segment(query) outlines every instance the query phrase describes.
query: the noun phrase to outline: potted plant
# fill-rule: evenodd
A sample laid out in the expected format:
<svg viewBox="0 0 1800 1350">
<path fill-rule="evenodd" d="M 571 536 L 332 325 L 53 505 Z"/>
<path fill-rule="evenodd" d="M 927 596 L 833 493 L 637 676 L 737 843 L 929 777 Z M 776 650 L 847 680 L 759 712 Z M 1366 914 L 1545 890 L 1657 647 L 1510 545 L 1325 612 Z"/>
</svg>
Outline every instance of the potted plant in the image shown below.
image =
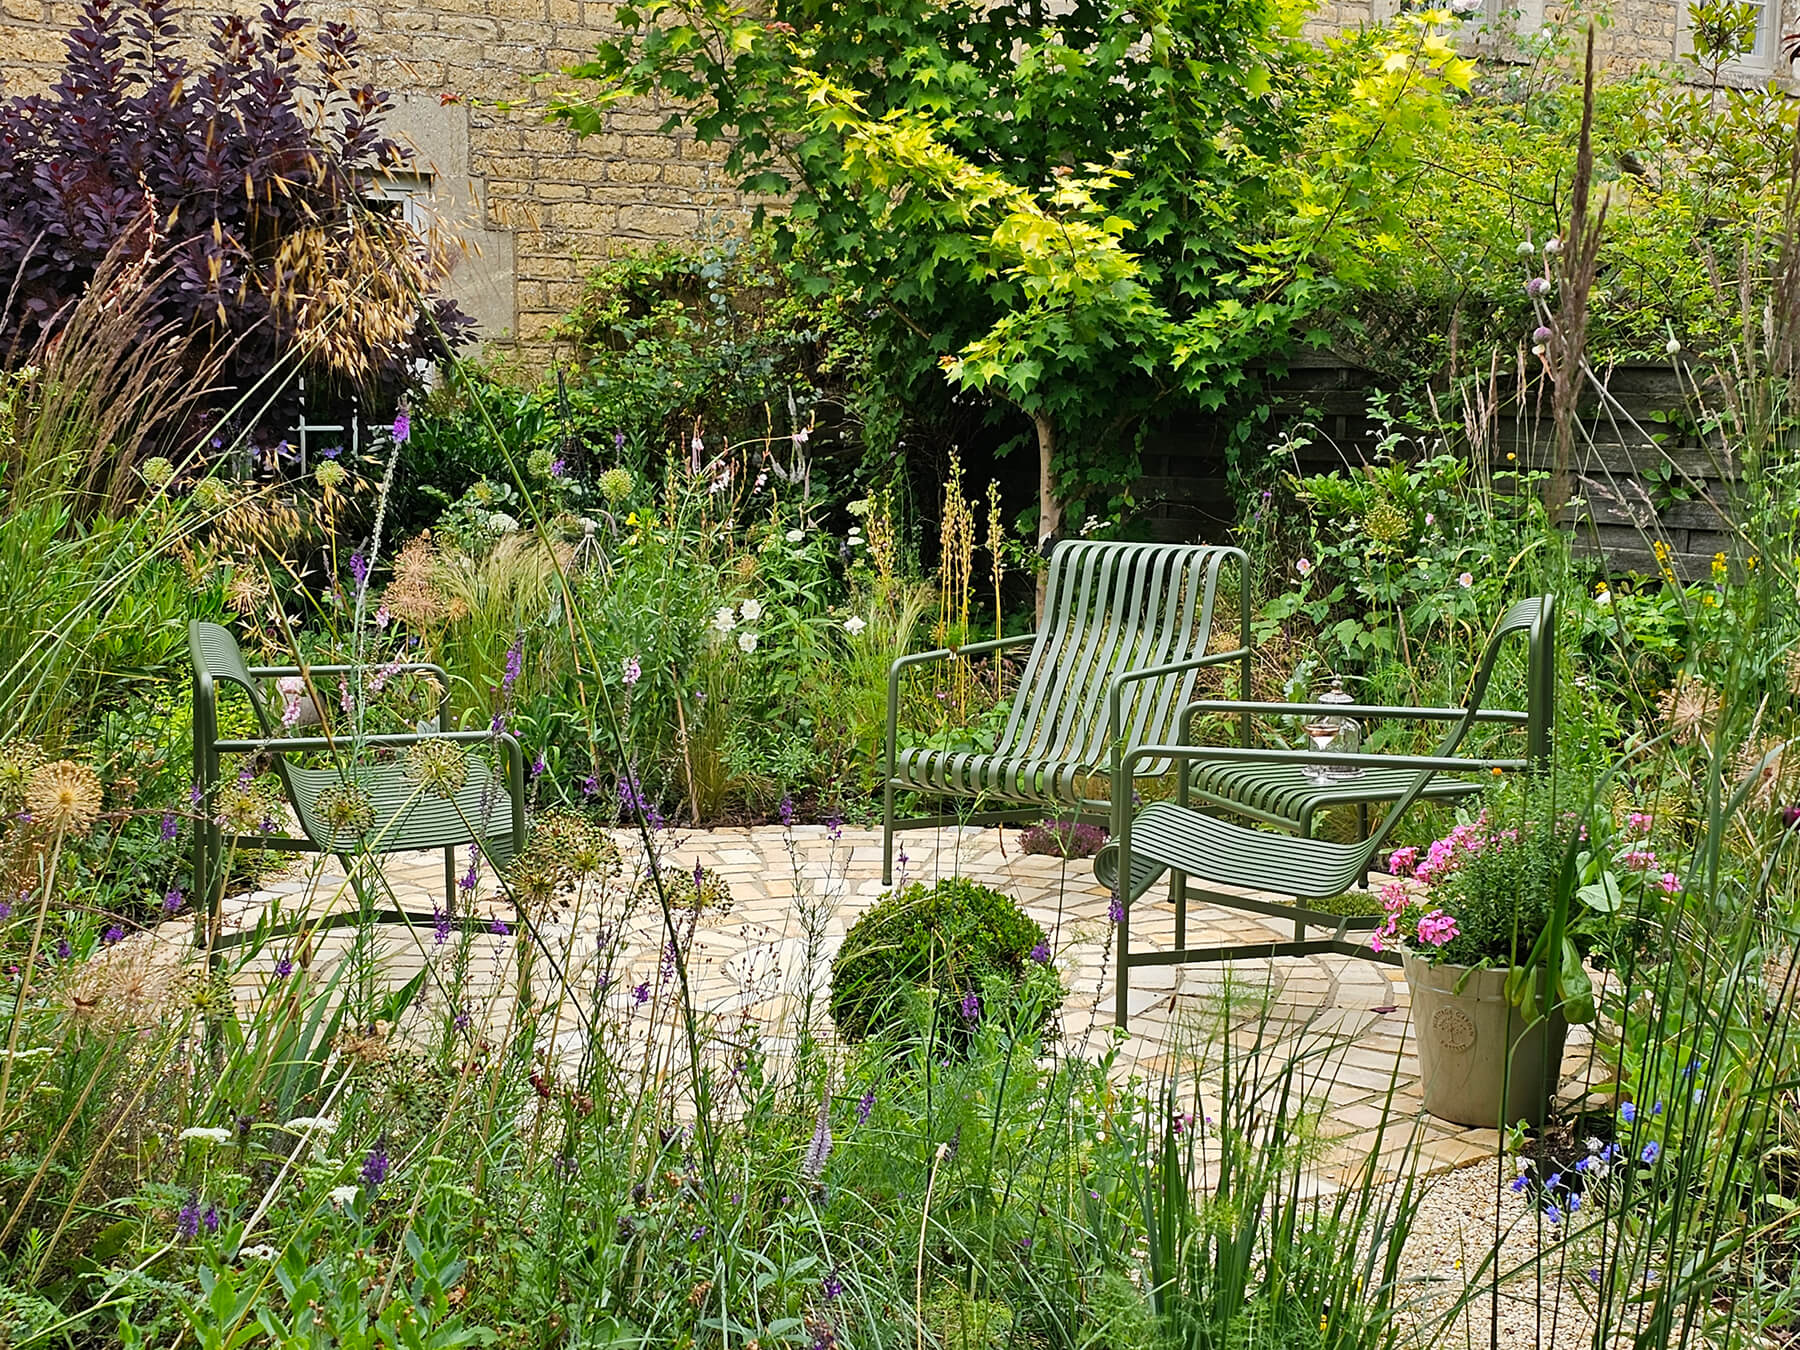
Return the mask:
<svg viewBox="0 0 1800 1350">
<path fill-rule="evenodd" d="M 1592 990 L 1570 927 L 1568 900 L 1584 861 L 1574 816 L 1545 809 L 1537 791 L 1494 798 L 1474 819 L 1458 825 L 1423 851 L 1405 847 L 1390 854 L 1388 871 L 1397 879 L 1378 889 L 1386 921 L 1371 937 L 1372 947 L 1400 950 L 1411 999 L 1426 1111 L 1468 1126 L 1542 1125 L 1557 1086 L 1567 1025 L 1594 1018 Z"/>
</svg>

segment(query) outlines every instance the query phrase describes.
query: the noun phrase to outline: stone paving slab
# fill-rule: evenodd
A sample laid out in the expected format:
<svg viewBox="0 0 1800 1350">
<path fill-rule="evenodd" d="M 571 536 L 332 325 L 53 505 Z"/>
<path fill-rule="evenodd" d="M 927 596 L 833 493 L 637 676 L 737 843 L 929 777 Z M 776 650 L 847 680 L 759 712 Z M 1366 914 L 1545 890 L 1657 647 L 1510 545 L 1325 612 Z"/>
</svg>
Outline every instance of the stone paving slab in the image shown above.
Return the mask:
<svg viewBox="0 0 1800 1350">
<path fill-rule="evenodd" d="M 1221 1009 L 1236 1055 L 1260 1053 L 1270 1072 L 1299 1045 L 1318 1051 L 1301 1077 L 1337 1145 L 1326 1164 L 1349 1168 L 1380 1144 L 1383 1158 L 1396 1162 L 1415 1146 L 1430 1170 L 1454 1167 L 1495 1152 L 1494 1130 L 1469 1130 L 1423 1116 L 1406 984 L 1398 968 L 1334 955 L 1146 968 L 1132 974 L 1129 1034 L 1114 1031 L 1109 895 L 1095 883 L 1089 863 L 1022 854 L 1012 831 L 949 827 L 903 836 L 901 883 L 960 873 L 1012 895 L 1047 933 L 1066 992 L 1059 1028 L 1067 1047 L 1094 1055 L 1116 1048 L 1116 1074 L 1153 1084 L 1174 1073 L 1212 1094 L 1219 1070 Z M 360 949 L 356 928 L 340 928 L 271 948 L 233 974 L 233 985 L 248 1005 L 269 994 L 273 962 L 293 959 L 305 978 L 321 981 L 355 951 L 385 987 L 427 971 L 428 1001 L 453 1004 L 479 1031 L 527 1014 L 544 1017 L 555 1056 L 574 1062 L 602 1035 L 617 1064 L 666 1068 L 683 1054 L 665 954 L 669 934 L 659 907 L 629 900 L 645 868 L 638 841 L 620 833 L 627 868 L 621 879 L 564 897 L 536 920 L 536 945 L 515 932 L 510 908 L 488 883 L 478 891 L 473 911 L 494 928 L 440 943 L 430 926 L 385 925 Z M 824 1008 L 830 962 L 847 928 L 881 897 L 879 831 L 812 827 L 677 832 L 660 840 L 664 868 L 712 867 L 728 881 L 734 901 L 727 913 L 675 914 L 695 1006 L 725 1050 L 755 1041 L 767 1053 L 793 1046 L 810 1005 L 813 1035 L 830 1035 Z M 225 902 L 224 928 L 239 931 L 268 916 L 323 915 L 357 907 L 336 862 L 307 860 L 285 877 Z M 380 859 L 379 903 L 429 912 L 442 901 L 442 854 L 414 852 Z M 1263 944 L 1292 937 L 1291 925 L 1189 898 L 1190 940 Z M 1142 951 L 1173 945 L 1173 907 L 1146 899 L 1133 910 L 1133 944 Z M 1586 1072 L 1587 1041 L 1576 1028 L 1564 1068 L 1570 1082 Z M 188 925 L 170 922 L 158 934 L 187 941 Z M 1241 893 L 1279 902 L 1288 896 L 1245 888 Z M 522 1007 L 516 994 L 523 976 L 532 994 Z"/>
</svg>

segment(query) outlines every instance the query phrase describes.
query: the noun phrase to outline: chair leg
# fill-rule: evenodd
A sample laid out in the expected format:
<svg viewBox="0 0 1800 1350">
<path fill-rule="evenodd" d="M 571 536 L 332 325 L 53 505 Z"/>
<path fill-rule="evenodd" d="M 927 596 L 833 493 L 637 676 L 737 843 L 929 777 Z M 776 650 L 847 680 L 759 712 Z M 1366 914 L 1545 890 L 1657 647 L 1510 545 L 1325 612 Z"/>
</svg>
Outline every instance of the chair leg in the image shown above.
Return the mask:
<svg viewBox="0 0 1800 1350">
<path fill-rule="evenodd" d="M 1115 1025 L 1122 1030 L 1128 1029 L 1129 953 L 1129 904 L 1121 901 L 1121 917 L 1117 925 L 1116 943 L 1117 951 L 1117 970 L 1115 1004 Z"/>
<path fill-rule="evenodd" d="M 1184 948 L 1187 944 L 1186 932 L 1187 924 L 1187 900 L 1186 873 L 1174 869 L 1171 874 L 1171 895 L 1175 912 L 1175 945 L 1179 948 Z"/>
<path fill-rule="evenodd" d="M 456 854 L 455 845 L 445 847 L 444 851 L 445 901 L 445 914 L 454 918 L 454 906 L 456 891 Z"/>
<path fill-rule="evenodd" d="M 1370 820 L 1369 803 L 1360 801 L 1356 806 L 1358 827 L 1358 837 L 1359 841 L 1367 840 L 1370 832 Z"/>
<path fill-rule="evenodd" d="M 886 784 L 884 790 L 883 831 L 883 852 L 882 885 L 890 888 L 893 883 L 894 829 L 894 805 L 895 791 L 891 778 Z"/>
</svg>

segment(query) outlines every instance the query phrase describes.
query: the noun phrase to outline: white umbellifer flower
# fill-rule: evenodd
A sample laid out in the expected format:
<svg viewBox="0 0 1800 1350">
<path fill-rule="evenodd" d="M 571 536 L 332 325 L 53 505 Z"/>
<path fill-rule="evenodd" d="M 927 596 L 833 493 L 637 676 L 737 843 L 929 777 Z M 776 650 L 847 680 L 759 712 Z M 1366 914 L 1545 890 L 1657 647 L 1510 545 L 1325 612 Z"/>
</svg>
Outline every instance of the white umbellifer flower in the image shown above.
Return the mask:
<svg viewBox="0 0 1800 1350">
<path fill-rule="evenodd" d="M 515 532 L 519 529 L 519 522 L 512 516 L 503 512 L 493 512 L 488 515 L 488 527 L 496 533 L 507 534 Z"/>
<path fill-rule="evenodd" d="M 846 632 L 852 637 L 858 636 L 867 626 L 866 621 L 859 616 L 853 615 L 844 620 L 843 626 Z"/>
<path fill-rule="evenodd" d="M 786 532 L 785 537 L 788 543 L 800 543 L 804 538 L 804 530 L 797 528 L 791 528 Z"/>
<path fill-rule="evenodd" d="M 333 1205 L 341 1209 L 347 1207 L 357 1196 L 359 1189 L 355 1184 L 337 1186 L 328 1193 L 328 1198 Z"/>
<path fill-rule="evenodd" d="M 736 613 L 730 605 L 720 606 L 712 618 L 711 625 L 721 635 L 730 633 L 736 626 Z"/>
<path fill-rule="evenodd" d="M 332 1118 L 324 1116 L 299 1116 L 287 1121 L 285 1128 L 292 1131 L 329 1133 L 335 1130 L 337 1124 Z"/>
<path fill-rule="evenodd" d="M 753 598 L 747 598 L 740 603 L 739 613 L 744 623 L 753 623 L 761 617 L 762 609 L 760 602 Z"/>
<path fill-rule="evenodd" d="M 752 653 L 756 650 L 758 642 L 757 634 L 750 631 L 745 631 L 738 634 L 737 644 L 741 651 L 747 654 Z"/>
<path fill-rule="evenodd" d="M 183 1141 L 195 1141 L 218 1145 L 224 1145 L 232 1140 L 232 1131 L 222 1127 L 190 1127 L 181 1131 L 179 1137 Z"/>
<path fill-rule="evenodd" d="M 270 1261 L 275 1260 L 279 1253 L 273 1246 L 266 1244 L 258 1244 L 242 1248 L 239 1253 L 240 1258 L 253 1260 Z"/>
</svg>

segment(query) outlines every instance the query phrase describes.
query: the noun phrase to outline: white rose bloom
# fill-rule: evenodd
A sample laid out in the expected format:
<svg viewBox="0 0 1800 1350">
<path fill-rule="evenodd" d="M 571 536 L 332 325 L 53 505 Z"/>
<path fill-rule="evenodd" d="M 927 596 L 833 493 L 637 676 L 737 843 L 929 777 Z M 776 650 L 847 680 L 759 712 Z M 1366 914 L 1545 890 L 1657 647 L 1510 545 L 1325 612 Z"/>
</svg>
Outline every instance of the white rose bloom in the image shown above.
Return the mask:
<svg viewBox="0 0 1800 1350">
<path fill-rule="evenodd" d="M 736 619 L 735 612 L 731 606 L 727 605 L 719 608 L 715 613 L 712 619 L 712 627 L 722 635 L 731 632 L 736 626 Z"/>
<path fill-rule="evenodd" d="M 184 1141 L 195 1141 L 218 1145 L 224 1145 L 232 1140 L 232 1131 L 222 1127 L 191 1127 L 181 1131 L 179 1138 Z"/>
<path fill-rule="evenodd" d="M 753 623 L 761 617 L 762 609 L 760 602 L 753 598 L 747 598 L 740 603 L 739 612 L 743 621 L 747 623 Z"/>
<path fill-rule="evenodd" d="M 787 531 L 785 535 L 786 540 L 791 543 L 800 543 L 804 538 L 804 530 L 797 528 L 792 528 Z"/>
<path fill-rule="evenodd" d="M 328 1198 L 333 1205 L 341 1209 L 347 1206 L 357 1196 L 359 1188 L 354 1184 L 335 1187 L 328 1194 Z"/>
<path fill-rule="evenodd" d="M 758 643 L 758 637 L 754 632 L 745 631 L 738 634 L 737 644 L 741 651 L 747 654 L 752 653 L 756 650 Z"/>
<path fill-rule="evenodd" d="M 866 621 L 859 616 L 852 615 L 843 622 L 844 630 L 852 637 L 858 636 L 867 626 Z"/>
</svg>

